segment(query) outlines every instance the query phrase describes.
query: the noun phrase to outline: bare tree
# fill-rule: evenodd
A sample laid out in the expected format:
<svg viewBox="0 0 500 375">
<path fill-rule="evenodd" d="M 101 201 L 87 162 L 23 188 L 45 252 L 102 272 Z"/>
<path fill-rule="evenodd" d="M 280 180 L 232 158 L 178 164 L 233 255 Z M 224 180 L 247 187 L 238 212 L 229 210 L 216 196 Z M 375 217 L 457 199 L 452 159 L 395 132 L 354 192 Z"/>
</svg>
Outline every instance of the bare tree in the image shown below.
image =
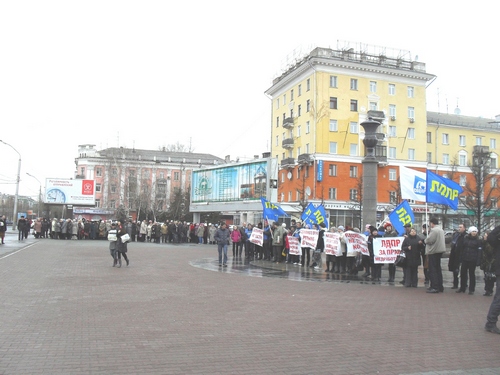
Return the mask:
<svg viewBox="0 0 500 375">
<path fill-rule="evenodd" d="M 191 146 L 192 145 L 187 146 L 177 141 L 175 144 L 170 144 L 166 146 L 160 147 L 159 146 L 159 150 L 169 152 L 187 152 L 191 153 L 194 151 Z"/>
</svg>

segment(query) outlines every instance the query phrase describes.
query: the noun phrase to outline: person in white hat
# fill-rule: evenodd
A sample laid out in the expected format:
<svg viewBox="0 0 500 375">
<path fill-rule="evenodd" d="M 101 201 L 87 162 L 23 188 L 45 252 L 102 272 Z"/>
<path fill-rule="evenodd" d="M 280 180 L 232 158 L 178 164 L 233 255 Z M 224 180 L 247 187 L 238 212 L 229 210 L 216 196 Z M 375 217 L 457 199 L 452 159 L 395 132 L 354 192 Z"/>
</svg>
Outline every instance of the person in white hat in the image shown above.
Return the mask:
<svg viewBox="0 0 500 375">
<path fill-rule="evenodd" d="M 467 281 L 469 278 L 469 295 L 474 294 L 476 282 L 475 273 L 476 267 L 480 265 L 482 258 L 482 253 L 484 246 L 484 242 L 478 235 L 478 228 L 472 225 L 468 230 L 468 235 L 465 236 L 461 253 L 460 287 L 457 291 L 457 293 L 465 293 L 467 286 Z"/>
</svg>

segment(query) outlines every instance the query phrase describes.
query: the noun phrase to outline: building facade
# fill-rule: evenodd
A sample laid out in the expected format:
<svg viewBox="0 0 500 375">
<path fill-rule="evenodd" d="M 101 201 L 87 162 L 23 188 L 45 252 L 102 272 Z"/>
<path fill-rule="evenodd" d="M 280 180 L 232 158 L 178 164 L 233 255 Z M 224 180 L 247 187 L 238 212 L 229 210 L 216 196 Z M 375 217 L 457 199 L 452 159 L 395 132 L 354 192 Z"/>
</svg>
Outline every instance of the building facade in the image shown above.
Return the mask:
<svg viewBox="0 0 500 375">
<path fill-rule="evenodd" d="M 436 77 L 426 72 L 425 64 L 411 58 L 410 52 L 366 45 L 351 45 L 347 43 L 337 49 L 316 48 L 291 63 L 266 92 L 272 102 L 271 152 L 280 162 L 278 201 L 284 204 L 304 206 L 308 203 L 323 203 L 329 214 L 332 225 L 361 226 L 363 160 L 365 153 L 363 142 L 364 134 L 361 123 L 372 118 L 382 123 L 376 132 L 379 140 L 375 151 L 378 162 L 377 221 L 383 220 L 401 200 L 399 184 L 399 166 L 421 169 L 431 168 L 446 173 L 447 163 L 455 158 L 464 164 L 461 172 L 467 175 L 466 167 L 472 159 L 473 147 L 480 140 L 496 145 L 494 126 L 458 127 L 459 118 L 443 117 L 426 111 L 426 88 Z M 428 207 L 422 202 L 412 202 L 412 207 L 422 222 L 425 212 L 436 215 L 437 207 Z M 448 144 L 438 142 L 446 137 L 448 133 Z"/>
<path fill-rule="evenodd" d="M 95 207 L 79 208 L 74 212 L 81 216 L 90 219 L 96 219 L 112 217 L 116 208 L 123 207 L 132 218 L 136 219 L 139 212 L 156 212 L 167 211 L 176 193 L 180 192 L 184 194 L 190 191 L 192 171 L 206 166 L 224 164 L 225 160 L 213 155 L 187 152 L 172 152 L 164 150 L 140 150 L 124 148 L 109 148 L 97 151 L 94 144 L 79 145 L 78 156 L 75 160 L 76 168 L 75 178 L 95 179 Z"/>
</svg>

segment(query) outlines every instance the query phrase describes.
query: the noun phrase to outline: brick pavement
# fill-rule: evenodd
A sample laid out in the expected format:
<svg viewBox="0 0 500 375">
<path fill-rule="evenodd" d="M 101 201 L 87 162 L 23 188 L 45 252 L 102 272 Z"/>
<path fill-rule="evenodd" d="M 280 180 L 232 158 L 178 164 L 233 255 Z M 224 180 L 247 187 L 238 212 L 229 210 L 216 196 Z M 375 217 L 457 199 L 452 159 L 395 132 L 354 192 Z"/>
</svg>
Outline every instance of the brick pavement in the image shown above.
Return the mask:
<svg viewBox="0 0 500 375">
<path fill-rule="evenodd" d="M 254 277 L 260 273 L 231 266 L 226 269 L 192 266 L 198 260 L 216 264 L 216 247 L 212 245 L 163 245 L 134 243 L 129 245 L 130 267 L 113 268 L 106 241 L 64 241 L 28 239 L 24 244 L 9 243 L 0 249 L 0 265 L 2 305 L 0 323 L 0 374 L 414 374 L 500 374 L 499 336 L 483 331 L 485 316 L 492 299 L 481 296 L 482 282 L 475 295 L 457 294 L 447 288 L 443 294 L 428 295 L 423 288 L 404 288 L 394 285 L 339 281 L 319 282 L 299 282 L 282 277 Z"/>
</svg>

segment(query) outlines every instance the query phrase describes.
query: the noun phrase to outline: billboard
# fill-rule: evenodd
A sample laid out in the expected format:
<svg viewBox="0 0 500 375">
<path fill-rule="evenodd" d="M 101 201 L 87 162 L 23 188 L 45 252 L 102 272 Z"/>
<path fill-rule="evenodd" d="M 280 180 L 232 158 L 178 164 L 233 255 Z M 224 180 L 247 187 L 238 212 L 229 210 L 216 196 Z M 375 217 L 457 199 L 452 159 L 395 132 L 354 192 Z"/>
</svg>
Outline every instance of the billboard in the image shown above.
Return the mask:
<svg viewBox="0 0 500 375">
<path fill-rule="evenodd" d="M 88 205 L 93 206 L 95 205 L 95 185 L 94 180 L 78 179 L 58 179 L 48 178 L 46 180 L 45 203 L 52 204 Z"/>
<path fill-rule="evenodd" d="M 261 160 L 257 162 L 196 171 L 193 171 L 192 176 L 191 202 L 226 202 L 248 200 L 258 200 L 262 197 L 266 197 L 267 181 L 267 177 L 268 160 Z"/>
</svg>

